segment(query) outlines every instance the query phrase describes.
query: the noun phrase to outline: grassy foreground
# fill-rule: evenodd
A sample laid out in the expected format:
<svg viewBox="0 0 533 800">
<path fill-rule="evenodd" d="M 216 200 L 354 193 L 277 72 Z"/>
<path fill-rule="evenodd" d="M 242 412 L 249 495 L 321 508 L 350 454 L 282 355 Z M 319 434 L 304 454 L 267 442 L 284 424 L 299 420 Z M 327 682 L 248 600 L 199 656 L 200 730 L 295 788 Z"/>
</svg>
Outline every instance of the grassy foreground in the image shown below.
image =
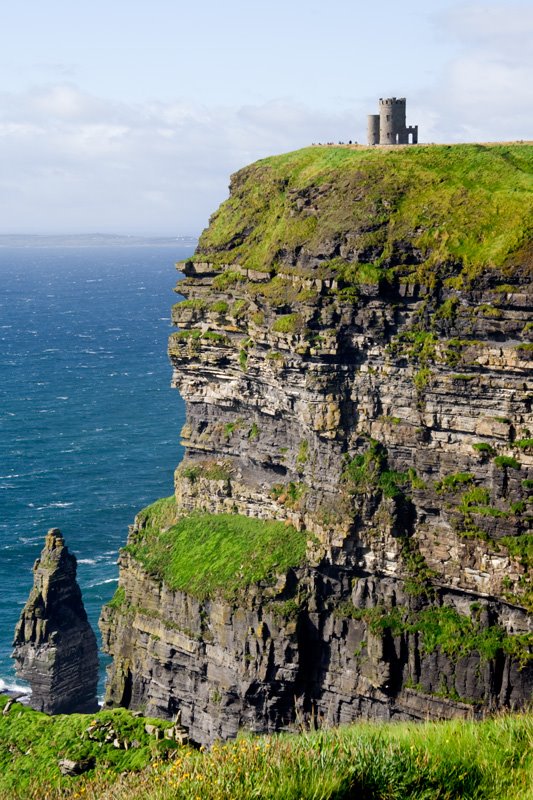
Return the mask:
<svg viewBox="0 0 533 800">
<path fill-rule="evenodd" d="M 101 712 L 93 717 L 80 715 L 49 717 L 15 705 L 7 718 L 0 716 L 0 797 L 5 800 L 54 800 L 58 798 L 88 798 L 92 800 L 262 800 L 436 800 L 530 800 L 533 796 L 533 715 L 504 716 L 479 723 L 460 721 L 422 724 L 404 723 L 388 724 L 368 723 L 292 736 L 244 737 L 226 744 L 216 744 L 205 753 L 185 746 L 174 750 L 168 741 L 146 743 L 145 721 L 120 710 Z M 135 750 L 113 751 L 112 745 L 93 746 L 96 767 L 81 777 L 60 778 L 56 765 L 57 759 L 80 749 L 84 742 L 80 735 L 93 719 L 102 720 L 112 718 L 115 725 L 136 726 L 144 744 Z"/>
<path fill-rule="evenodd" d="M 58 762 L 63 759 L 94 762 L 94 767 L 86 775 L 106 785 L 124 771 L 143 769 L 158 759 L 168 758 L 169 752 L 179 747 L 177 743 L 164 738 L 164 730 L 171 726 L 168 721 L 138 717 L 123 709 L 101 711 L 94 715 L 79 714 L 50 716 L 18 703 L 14 704 L 4 716 L 4 711 L 8 698 L 0 694 L 0 799 L 4 800 L 34 798 L 44 799 L 66 796 L 75 796 L 75 787 L 85 782 L 86 777 L 67 777 L 61 775 Z M 160 730 L 160 738 L 148 734 L 144 728 L 148 723 Z M 112 742 L 116 739 L 122 744 L 117 748 Z"/>
</svg>

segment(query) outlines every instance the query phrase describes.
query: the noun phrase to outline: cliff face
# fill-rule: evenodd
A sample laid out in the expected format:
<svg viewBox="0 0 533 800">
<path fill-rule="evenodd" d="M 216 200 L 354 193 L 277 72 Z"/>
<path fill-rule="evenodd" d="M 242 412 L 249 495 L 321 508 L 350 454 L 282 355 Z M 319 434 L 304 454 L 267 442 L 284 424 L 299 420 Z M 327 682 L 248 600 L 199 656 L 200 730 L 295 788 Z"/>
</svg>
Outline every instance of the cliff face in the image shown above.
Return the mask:
<svg viewBox="0 0 533 800">
<path fill-rule="evenodd" d="M 76 558 L 68 550 L 58 529 L 51 529 L 47 534 L 43 551 L 34 566 L 34 585 L 16 628 L 13 654 L 18 675 L 29 682 L 32 689 L 30 704 L 34 709 L 51 714 L 80 712 L 88 714 L 97 710 L 98 650 L 95 635 L 87 619 L 79 587 L 76 581 Z"/>
<path fill-rule="evenodd" d="M 178 289 L 187 299 L 174 307 L 174 321 L 181 329 L 168 344 L 176 385 L 186 402 L 185 459 L 176 471 L 175 498 L 139 514 L 121 559 L 120 587 L 100 621 L 105 643 L 113 658 L 106 701 L 146 709 L 146 713 L 168 716 L 179 710 L 192 738 L 200 742 L 233 735 L 242 727 L 258 731 L 284 729 L 309 719 L 339 723 L 363 717 L 412 718 L 467 716 L 489 709 L 523 705 L 531 697 L 531 504 L 533 465 L 531 371 L 532 147 L 419 147 L 397 152 L 316 148 L 257 163 L 233 176 L 230 197 L 213 217 Z M 253 577 L 245 568 L 257 556 L 253 548 L 231 572 L 223 573 L 218 560 L 224 541 L 213 548 L 209 532 L 220 514 L 285 521 L 293 537 L 299 532 L 307 552 L 278 559 Z M 213 568 L 196 584 L 183 565 L 203 558 Z M 196 519 L 204 536 L 187 538 L 187 521 Z"/>
</svg>

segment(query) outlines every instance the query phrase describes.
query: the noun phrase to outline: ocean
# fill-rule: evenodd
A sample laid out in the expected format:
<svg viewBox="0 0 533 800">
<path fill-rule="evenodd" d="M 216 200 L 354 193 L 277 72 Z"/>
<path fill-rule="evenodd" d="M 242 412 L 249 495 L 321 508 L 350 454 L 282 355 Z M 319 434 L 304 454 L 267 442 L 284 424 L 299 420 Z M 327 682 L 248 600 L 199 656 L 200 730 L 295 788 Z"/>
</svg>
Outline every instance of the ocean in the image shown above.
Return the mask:
<svg viewBox="0 0 533 800">
<path fill-rule="evenodd" d="M 138 510 L 173 491 L 173 472 L 182 455 L 178 437 L 184 421 L 184 404 L 177 391 L 170 389 L 171 370 L 166 353 L 171 305 L 178 299 L 173 290 L 178 276 L 174 264 L 192 253 L 192 247 L 175 246 L 55 247 L 0 247 L 0 569 L 0 689 L 19 686 L 10 657 L 14 628 L 32 585 L 32 566 L 41 551 L 47 529 L 58 526 L 78 561 L 78 576 L 87 613 L 96 632 L 100 607 L 112 597 L 117 584 L 117 554 L 127 537 L 127 528 Z M 102 694 L 106 657 L 102 656 L 100 689 Z"/>
</svg>

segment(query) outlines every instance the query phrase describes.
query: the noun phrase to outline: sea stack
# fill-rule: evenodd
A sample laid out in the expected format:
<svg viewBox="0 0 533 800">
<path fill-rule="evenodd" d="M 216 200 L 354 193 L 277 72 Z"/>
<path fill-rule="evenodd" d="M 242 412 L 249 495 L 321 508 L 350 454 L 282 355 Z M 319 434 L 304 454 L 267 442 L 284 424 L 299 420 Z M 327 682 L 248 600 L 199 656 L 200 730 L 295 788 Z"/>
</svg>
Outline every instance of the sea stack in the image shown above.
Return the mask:
<svg viewBox="0 0 533 800">
<path fill-rule="evenodd" d="M 96 638 L 85 613 L 80 589 L 76 580 L 77 562 L 75 556 L 69 552 L 59 529 L 53 528 L 48 531 L 40 558 L 36 560 L 34 567 L 34 584 L 15 630 L 13 658 L 16 662 L 16 670 L 19 677 L 28 681 L 32 690 L 30 704 L 35 709 L 49 714 L 81 712 L 91 713 L 97 710 L 98 651 Z"/>
</svg>

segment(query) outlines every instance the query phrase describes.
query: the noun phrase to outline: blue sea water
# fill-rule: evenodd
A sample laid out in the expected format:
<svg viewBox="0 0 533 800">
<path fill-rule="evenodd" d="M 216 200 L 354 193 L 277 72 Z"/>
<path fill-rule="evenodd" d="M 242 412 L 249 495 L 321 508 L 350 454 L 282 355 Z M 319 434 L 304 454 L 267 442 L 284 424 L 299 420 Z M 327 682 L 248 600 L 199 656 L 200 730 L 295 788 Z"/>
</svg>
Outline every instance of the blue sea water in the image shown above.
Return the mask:
<svg viewBox="0 0 533 800">
<path fill-rule="evenodd" d="M 78 560 L 78 577 L 89 617 L 95 629 L 102 604 L 109 600 L 117 586 L 117 552 L 137 511 L 156 499 L 172 493 L 172 473 L 182 455 L 178 438 L 184 419 L 184 405 L 177 391 L 170 389 L 171 370 L 166 353 L 176 278 L 175 262 L 191 254 L 191 248 L 174 247 L 0 248 L 0 687 L 18 684 L 10 657 L 14 627 L 32 584 L 32 567 L 49 527 L 59 527 Z M 101 692 L 105 658 L 102 658 Z"/>
</svg>

